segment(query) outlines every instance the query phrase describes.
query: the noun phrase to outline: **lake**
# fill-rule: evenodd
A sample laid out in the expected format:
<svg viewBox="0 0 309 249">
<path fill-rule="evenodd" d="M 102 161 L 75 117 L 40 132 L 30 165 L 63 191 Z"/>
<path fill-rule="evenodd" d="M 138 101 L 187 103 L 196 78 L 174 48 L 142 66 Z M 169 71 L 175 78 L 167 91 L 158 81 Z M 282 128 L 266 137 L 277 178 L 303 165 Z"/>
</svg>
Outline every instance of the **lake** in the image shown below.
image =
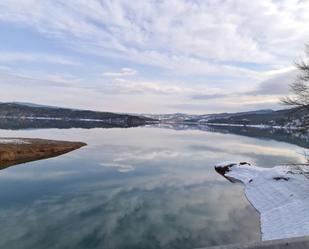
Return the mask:
<svg viewBox="0 0 309 249">
<path fill-rule="evenodd" d="M 245 131 L 241 134 L 233 134 L 227 130 L 205 129 L 186 127 L 167 127 L 142 127 L 123 129 L 119 128 L 107 129 L 98 128 L 92 129 L 48 129 L 0 130 L 1 137 L 32 137 L 86 142 L 88 146 L 59 157 L 18 165 L 0 171 L 0 248 L 20 249 L 29 248 L 102 248 L 106 249 L 165 248 L 196 248 L 200 247 L 260 240 L 259 215 L 243 196 L 243 186 L 239 184 L 232 184 L 214 171 L 214 164 L 224 161 L 246 161 L 264 167 L 271 167 L 277 164 L 303 161 L 304 147 L 308 148 L 309 142 L 296 138 L 289 139 L 283 134 L 274 136 L 274 132 L 262 134 Z"/>
</svg>

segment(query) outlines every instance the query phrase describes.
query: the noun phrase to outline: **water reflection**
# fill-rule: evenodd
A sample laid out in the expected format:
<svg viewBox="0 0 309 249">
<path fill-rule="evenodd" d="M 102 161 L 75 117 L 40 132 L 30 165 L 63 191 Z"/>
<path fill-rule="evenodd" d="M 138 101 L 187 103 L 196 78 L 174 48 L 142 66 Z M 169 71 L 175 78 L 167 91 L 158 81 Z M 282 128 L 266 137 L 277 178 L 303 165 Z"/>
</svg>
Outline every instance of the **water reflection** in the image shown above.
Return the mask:
<svg viewBox="0 0 309 249">
<path fill-rule="evenodd" d="M 136 186 L 122 187 L 113 185 L 97 185 L 95 189 L 91 188 L 85 189 L 76 194 L 47 197 L 34 202 L 31 206 L 21 209 L 8 209 L 3 211 L 1 217 L 6 217 L 2 223 L 5 229 L 1 229 L 2 235 L 7 241 L 1 245 L 11 248 L 143 248 L 188 248 L 222 242 L 250 240 L 257 239 L 256 218 L 252 215 L 253 211 L 244 201 L 240 202 L 241 198 L 240 189 L 225 191 L 225 187 L 214 184 L 209 185 L 205 184 L 190 185 L 185 187 L 173 186 L 154 186 L 150 189 Z M 227 205 L 225 200 L 235 199 Z"/>
<path fill-rule="evenodd" d="M 231 185 L 214 171 L 213 166 L 217 162 L 231 160 L 252 162 L 266 167 L 281 162 L 302 160 L 302 156 L 298 153 L 302 148 L 291 144 L 236 135 L 190 130 L 179 131 L 166 129 L 148 128 L 136 128 L 132 129 L 95 129 L 45 130 L 1 131 L 2 136 L 36 137 L 85 141 L 89 146 L 60 157 L 27 164 L 23 167 L 14 167 L 0 172 L 0 218 L 1 248 L 162 248 L 190 248 L 213 245 L 260 240 L 258 215 L 243 196 L 241 185 L 235 184 Z"/>
<path fill-rule="evenodd" d="M 273 139 L 273 140 L 285 142 L 297 145 L 309 149 L 309 134 L 304 132 L 298 132 L 294 130 L 274 128 L 266 128 L 268 127 L 262 128 L 249 127 L 243 126 L 244 127 L 235 126 L 217 125 L 195 124 L 153 124 L 152 127 L 177 130 L 197 130 L 209 132 L 217 132 L 225 134 L 235 134 L 245 136 L 253 137 L 261 139 Z"/>
</svg>

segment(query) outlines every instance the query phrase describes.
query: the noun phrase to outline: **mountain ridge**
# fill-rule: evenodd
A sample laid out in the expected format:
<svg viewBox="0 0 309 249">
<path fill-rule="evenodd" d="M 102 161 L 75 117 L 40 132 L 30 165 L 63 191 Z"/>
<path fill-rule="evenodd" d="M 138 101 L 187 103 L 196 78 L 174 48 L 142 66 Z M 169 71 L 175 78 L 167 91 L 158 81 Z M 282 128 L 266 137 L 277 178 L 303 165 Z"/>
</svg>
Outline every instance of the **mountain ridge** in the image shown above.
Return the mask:
<svg viewBox="0 0 309 249">
<path fill-rule="evenodd" d="M 0 103 L 0 118 L 12 119 L 12 118 L 45 120 L 57 120 L 62 121 L 61 127 L 65 127 L 65 122 L 70 121 L 78 121 L 80 126 L 80 122 L 102 123 L 119 127 L 124 126 L 128 127 L 133 126 L 144 125 L 151 122 L 172 123 L 190 123 L 216 125 L 224 124 L 227 125 L 256 125 L 279 126 L 291 126 L 298 127 L 302 120 L 309 117 L 309 111 L 298 111 L 297 108 L 276 110 L 268 109 L 264 109 L 244 112 L 204 114 L 200 115 L 180 113 L 180 112 L 172 114 L 134 114 L 105 112 L 58 107 L 52 106 L 40 105 L 32 103 L 16 102 L 8 102 L 6 103 Z M 97 127 L 96 123 L 91 125 L 87 125 L 86 127 Z M 71 126 L 76 126 L 74 122 Z"/>
<path fill-rule="evenodd" d="M 3 119 L 37 119 L 56 120 L 81 121 L 85 122 L 89 121 L 94 122 L 99 122 L 109 124 L 114 124 L 118 126 L 130 126 L 143 125 L 152 119 L 135 115 L 121 114 L 109 112 L 103 112 L 88 110 L 83 110 L 66 108 L 58 107 L 36 106 L 36 104 L 24 104 L 13 102 L 9 102 L 7 103 L 0 103 L 0 117 Z"/>
</svg>

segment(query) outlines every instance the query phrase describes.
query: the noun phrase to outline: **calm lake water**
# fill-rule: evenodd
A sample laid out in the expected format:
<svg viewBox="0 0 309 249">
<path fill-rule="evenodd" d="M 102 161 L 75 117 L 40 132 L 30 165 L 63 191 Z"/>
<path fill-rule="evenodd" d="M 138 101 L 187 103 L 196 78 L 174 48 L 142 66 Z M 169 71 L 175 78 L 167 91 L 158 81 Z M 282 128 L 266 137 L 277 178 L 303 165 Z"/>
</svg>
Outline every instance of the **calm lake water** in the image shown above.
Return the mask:
<svg viewBox="0 0 309 249">
<path fill-rule="evenodd" d="M 214 164 L 224 161 L 247 161 L 265 167 L 269 167 L 282 163 L 302 161 L 304 149 L 298 145 L 272 139 L 198 130 L 179 130 L 149 127 L 123 129 L 64 129 L 0 130 L 0 136 L 33 137 L 87 142 L 88 146 L 59 157 L 15 166 L 0 171 L 0 248 L 20 249 L 31 248 L 75 248 L 133 249 L 162 248 L 191 248 L 258 240 L 260 239 L 259 216 L 244 197 L 242 185 L 230 183 L 214 171 Z"/>
</svg>

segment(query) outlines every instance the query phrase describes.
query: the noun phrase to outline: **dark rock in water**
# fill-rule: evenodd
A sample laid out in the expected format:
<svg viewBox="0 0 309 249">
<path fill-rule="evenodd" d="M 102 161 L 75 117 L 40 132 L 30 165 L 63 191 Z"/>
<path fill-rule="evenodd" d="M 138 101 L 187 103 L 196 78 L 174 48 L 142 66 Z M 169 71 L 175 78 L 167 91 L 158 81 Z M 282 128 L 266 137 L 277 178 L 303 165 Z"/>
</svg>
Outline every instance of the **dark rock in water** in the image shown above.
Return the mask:
<svg viewBox="0 0 309 249">
<path fill-rule="evenodd" d="M 229 165 L 221 166 L 215 166 L 215 169 L 217 173 L 218 173 L 227 179 L 232 182 L 235 182 L 230 178 L 226 177 L 226 173 L 230 171 L 230 168 L 234 166 L 235 165 L 237 164 L 227 164 Z"/>
<path fill-rule="evenodd" d="M 58 156 L 80 148 L 87 144 L 80 142 L 75 142 L 61 141 L 40 139 L 20 138 L 0 138 L 0 170 L 14 165 L 28 162 L 38 160 L 45 159 Z"/>
<path fill-rule="evenodd" d="M 215 168 L 216 172 L 223 176 L 224 177 L 228 180 L 233 183 L 238 182 L 239 182 L 238 180 L 231 177 L 225 175 L 231 170 L 231 168 L 238 165 L 237 163 L 226 163 L 228 164 L 220 165 L 216 165 Z M 251 164 L 246 162 L 240 162 L 239 165 L 245 165 L 251 166 Z"/>
<path fill-rule="evenodd" d="M 273 177 L 273 179 L 277 181 L 282 180 L 288 181 L 290 179 L 287 177 Z"/>
<path fill-rule="evenodd" d="M 240 162 L 239 165 L 252 165 L 250 163 L 244 162 Z"/>
</svg>

